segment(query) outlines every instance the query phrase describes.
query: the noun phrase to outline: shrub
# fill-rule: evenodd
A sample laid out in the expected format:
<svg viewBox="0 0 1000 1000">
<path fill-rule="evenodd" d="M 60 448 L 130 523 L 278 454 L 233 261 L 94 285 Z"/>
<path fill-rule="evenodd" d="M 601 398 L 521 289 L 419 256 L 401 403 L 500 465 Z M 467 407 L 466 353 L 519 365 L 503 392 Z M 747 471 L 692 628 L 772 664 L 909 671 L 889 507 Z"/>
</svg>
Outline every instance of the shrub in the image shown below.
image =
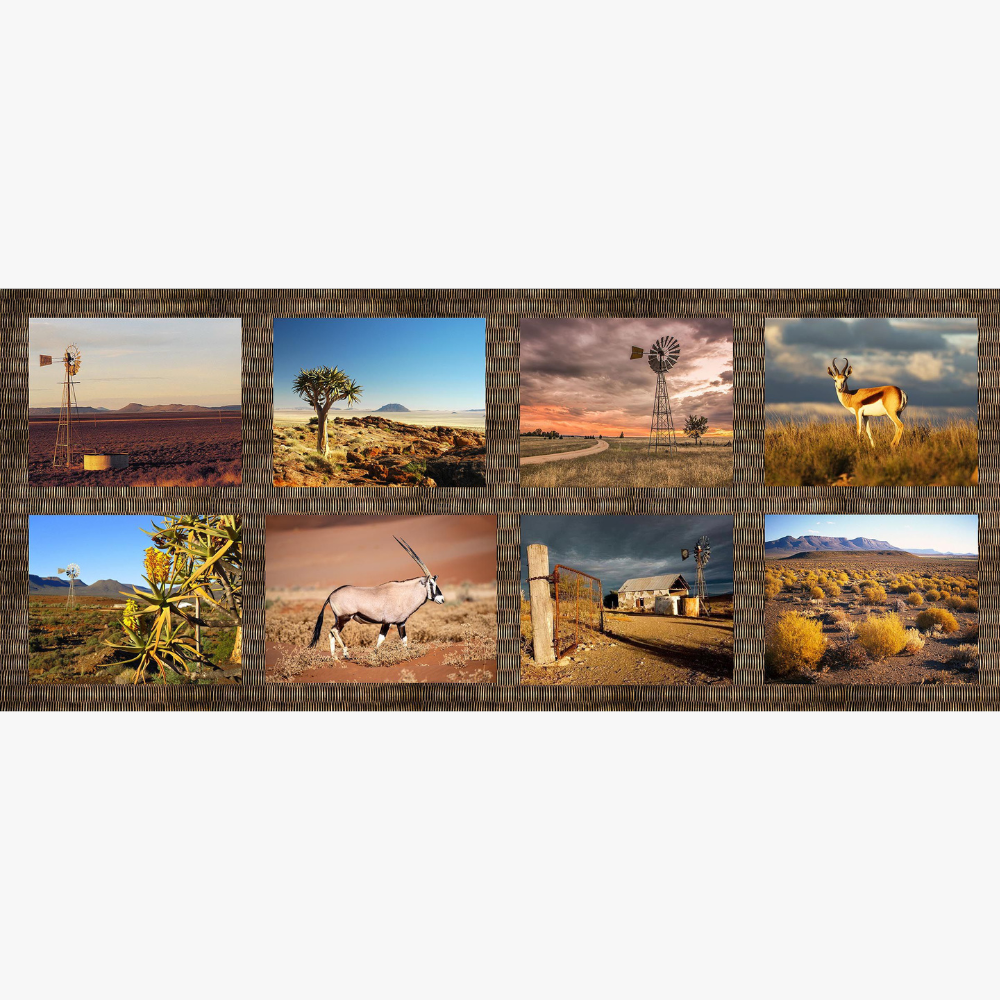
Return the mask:
<svg viewBox="0 0 1000 1000">
<path fill-rule="evenodd" d="M 935 602 L 940 600 L 941 596 L 940 592 L 935 589 L 931 589 L 925 592 L 925 597 L 928 602 Z"/>
<path fill-rule="evenodd" d="M 909 655 L 914 655 L 924 647 L 925 643 L 924 639 L 916 628 L 911 628 L 906 630 L 906 644 L 903 651 Z"/>
<path fill-rule="evenodd" d="M 979 653 L 978 646 L 970 644 L 962 644 L 954 649 L 950 658 L 950 662 L 958 663 L 969 668 L 973 668 L 978 665 L 978 659 Z"/>
<path fill-rule="evenodd" d="M 830 581 L 825 584 L 825 592 L 831 597 L 838 597 L 841 595 L 842 591 L 841 587 L 835 582 Z"/>
<path fill-rule="evenodd" d="M 941 608 L 929 608 L 919 613 L 916 619 L 916 627 L 922 631 L 926 631 L 939 626 L 945 633 L 951 634 L 959 629 L 959 624 L 953 615 L 948 611 Z"/>
<path fill-rule="evenodd" d="M 894 588 L 896 592 L 903 594 L 909 594 L 915 589 L 912 584 L 906 581 L 901 581 L 896 583 Z"/>
<path fill-rule="evenodd" d="M 979 626 L 978 621 L 969 626 L 962 637 L 965 642 L 978 644 L 979 640 Z"/>
<path fill-rule="evenodd" d="M 906 599 L 906 604 L 913 606 L 918 606 L 924 604 L 923 596 L 917 591 L 912 591 Z"/>
<path fill-rule="evenodd" d="M 827 649 L 823 657 L 822 664 L 832 669 L 863 669 L 870 665 L 871 658 L 865 648 L 857 642 L 845 641 L 831 644 Z"/>
<path fill-rule="evenodd" d="M 824 592 L 822 588 L 818 586 L 812 586 L 809 591 L 810 595 L 813 599 L 821 599 L 825 596 Z"/>
<path fill-rule="evenodd" d="M 782 589 L 780 582 L 768 581 L 770 582 L 765 583 L 764 594 L 766 600 L 772 600 L 778 596 L 781 593 Z"/>
<path fill-rule="evenodd" d="M 865 648 L 874 661 L 896 655 L 904 649 L 907 643 L 907 632 L 898 615 L 893 612 L 883 615 L 872 615 L 856 626 L 857 641 Z"/>
<path fill-rule="evenodd" d="M 827 646 L 827 640 L 823 634 L 821 624 L 797 612 L 789 612 L 778 619 L 767 638 L 765 649 L 766 664 L 774 676 L 787 676 L 795 673 L 799 670 L 814 667 L 819 661 Z"/>
<path fill-rule="evenodd" d="M 963 602 L 961 598 L 953 595 L 946 598 L 944 602 L 949 609 L 956 610 L 962 606 Z"/>
<path fill-rule="evenodd" d="M 972 613 L 978 612 L 978 600 L 977 596 L 970 594 L 970 596 L 964 601 L 959 610 L 963 612 Z"/>
<path fill-rule="evenodd" d="M 862 598 L 862 603 L 869 605 L 875 605 L 882 604 L 886 601 L 887 595 L 885 590 L 879 583 L 872 583 L 864 587 L 861 592 Z"/>
<path fill-rule="evenodd" d="M 848 615 L 841 609 L 837 608 L 830 611 L 827 615 L 829 621 L 835 625 L 840 626 L 848 621 Z"/>
</svg>

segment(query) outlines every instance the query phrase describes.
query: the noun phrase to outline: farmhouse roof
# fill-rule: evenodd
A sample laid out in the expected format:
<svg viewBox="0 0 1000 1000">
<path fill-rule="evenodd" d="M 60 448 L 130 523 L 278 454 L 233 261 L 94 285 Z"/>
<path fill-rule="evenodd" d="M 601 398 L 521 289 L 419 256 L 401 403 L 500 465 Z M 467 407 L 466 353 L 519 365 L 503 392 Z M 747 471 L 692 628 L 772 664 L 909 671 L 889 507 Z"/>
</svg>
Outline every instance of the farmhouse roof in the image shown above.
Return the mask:
<svg viewBox="0 0 1000 1000">
<path fill-rule="evenodd" d="M 665 575 L 651 577 L 635 578 L 628 580 L 619 588 L 619 592 L 637 592 L 642 591 L 682 589 L 687 590 L 689 586 L 681 574 Z"/>
</svg>

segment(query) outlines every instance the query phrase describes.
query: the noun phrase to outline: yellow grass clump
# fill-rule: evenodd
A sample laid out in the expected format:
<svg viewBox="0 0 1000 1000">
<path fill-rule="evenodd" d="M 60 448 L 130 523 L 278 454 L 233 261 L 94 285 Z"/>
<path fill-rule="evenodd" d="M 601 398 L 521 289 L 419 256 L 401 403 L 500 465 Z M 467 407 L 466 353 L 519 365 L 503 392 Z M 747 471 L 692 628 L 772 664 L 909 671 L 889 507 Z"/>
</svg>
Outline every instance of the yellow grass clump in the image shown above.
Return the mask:
<svg viewBox="0 0 1000 1000">
<path fill-rule="evenodd" d="M 814 667 L 819 661 L 827 646 L 827 640 L 823 633 L 821 624 L 794 611 L 780 617 L 768 635 L 765 648 L 766 664 L 772 674 L 779 677 L 791 675 L 802 669 Z"/>
<path fill-rule="evenodd" d="M 872 583 L 863 587 L 861 593 L 862 599 L 862 603 L 869 605 L 875 605 L 884 604 L 887 598 L 886 590 L 879 583 Z"/>
<path fill-rule="evenodd" d="M 918 606 L 923 604 L 924 602 L 923 596 L 917 591 L 912 591 L 906 599 L 906 603 L 911 606 Z"/>
<path fill-rule="evenodd" d="M 916 627 L 923 631 L 940 627 L 947 635 L 959 630 L 959 623 L 951 612 L 941 608 L 929 608 L 919 613 L 916 619 Z"/>
<path fill-rule="evenodd" d="M 879 660 L 896 655 L 904 650 L 908 641 L 907 631 L 898 615 L 893 612 L 883 615 L 871 615 L 865 620 L 857 624 L 855 634 L 858 641 L 873 660 Z"/>
</svg>

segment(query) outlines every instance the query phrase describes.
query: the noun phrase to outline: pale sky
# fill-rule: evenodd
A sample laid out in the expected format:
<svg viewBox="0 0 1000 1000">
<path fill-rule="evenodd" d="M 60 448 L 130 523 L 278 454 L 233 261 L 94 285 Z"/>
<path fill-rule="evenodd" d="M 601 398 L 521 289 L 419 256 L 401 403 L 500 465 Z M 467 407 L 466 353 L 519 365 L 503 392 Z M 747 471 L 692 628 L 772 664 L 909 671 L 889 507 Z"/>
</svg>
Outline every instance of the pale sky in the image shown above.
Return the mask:
<svg viewBox="0 0 1000 1000">
<path fill-rule="evenodd" d="M 121 318 L 109 319 L 33 318 L 29 320 L 29 407 L 59 406 L 63 369 L 58 360 L 71 342 L 81 350 L 81 365 L 76 388 L 78 405 L 118 409 L 130 403 L 223 406 L 241 403 L 241 321 L 237 318 Z M 52 366 L 39 367 L 40 354 L 53 355 Z"/>
</svg>

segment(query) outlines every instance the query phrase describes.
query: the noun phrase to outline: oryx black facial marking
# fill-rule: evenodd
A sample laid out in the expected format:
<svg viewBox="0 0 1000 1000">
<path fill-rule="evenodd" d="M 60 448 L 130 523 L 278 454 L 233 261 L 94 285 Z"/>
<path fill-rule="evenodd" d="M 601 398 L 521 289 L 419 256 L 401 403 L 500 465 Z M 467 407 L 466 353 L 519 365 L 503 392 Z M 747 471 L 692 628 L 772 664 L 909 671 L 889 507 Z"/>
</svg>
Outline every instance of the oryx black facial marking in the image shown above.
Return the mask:
<svg viewBox="0 0 1000 1000">
<path fill-rule="evenodd" d="M 382 645 L 392 625 L 396 626 L 402 644 L 407 645 L 405 626 L 407 619 L 428 601 L 444 604 L 444 597 L 437 583 L 437 579 L 405 541 L 395 539 L 422 569 L 424 576 L 402 581 L 394 581 L 374 587 L 341 586 L 331 592 L 320 611 L 316 621 L 310 647 L 316 647 L 321 631 L 324 613 L 328 605 L 334 616 L 334 622 L 330 629 L 331 657 L 337 659 L 336 644 L 340 644 L 345 660 L 349 655 L 340 632 L 349 621 L 356 620 L 369 624 L 377 624 L 381 626 L 376 648 Z"/>
</svg>

